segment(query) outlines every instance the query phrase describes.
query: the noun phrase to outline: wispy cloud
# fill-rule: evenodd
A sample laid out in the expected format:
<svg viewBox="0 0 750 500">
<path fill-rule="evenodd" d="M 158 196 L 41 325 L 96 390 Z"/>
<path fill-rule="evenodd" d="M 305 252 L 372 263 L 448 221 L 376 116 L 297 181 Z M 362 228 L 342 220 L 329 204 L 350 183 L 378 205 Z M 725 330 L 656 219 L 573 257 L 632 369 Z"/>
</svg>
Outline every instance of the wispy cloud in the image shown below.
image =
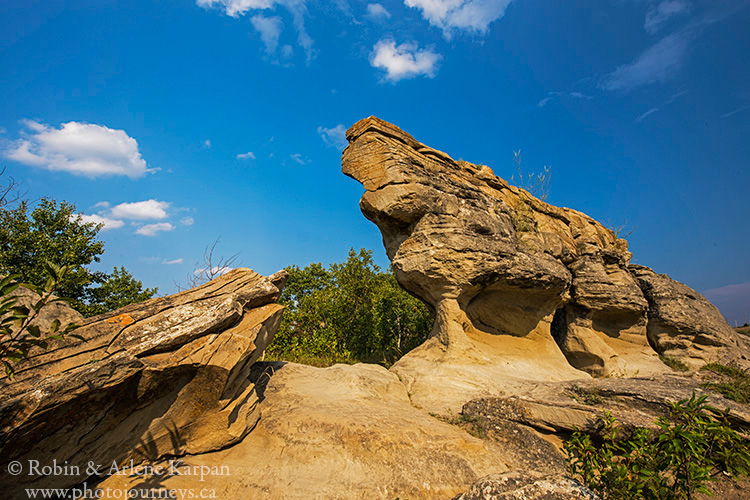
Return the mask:
<svg viewBox="0 0 750 500">
<path fill-rule="evenodd" d="M 452 30 L 461 30 L 483 34 L 487 31 L 490 24 L 503 17 L 506 9 L 512 0 L 404 0 L 405 5 L 420 9 L 424 18 L 431 24 L 442 29 L 445 37 L 449 38 Z"/>
<path fill-rule="evenodd" d="M 370 65 L 386 71 L 385 79 L 394 83 L 406 79 L 422 76 L 433 78 L 436 74 L 441 56 L 430 49 L 419 49 L 416 43 L 411 42 L 402 44 L 397 46 L 395 40 L 385 39 L 376 43 L 370 56 Z"/>
<path fill-rule="evenodd" d="M 250 159 L 256 159 L 255 153 L 251 152 L 247 152 L 245 153 L 238 154 L 237 153 L 236 158 L 241 160 Z"/>
<path fill-rule="evenodd" d="M 650 34 L 655 34 L 663 24 L 673 17 L 688 13 L 691 9 L 691 5 L 686 0 L 665 0 L 654 6 L 646 14 L 644 26 L 645 30 Z"/>
<path fill-rule="evenodd" d="M 378 3 L 372 4 L 367 4 L 367 17 L 374 21 L 381 21 L 386 20 L 391 18 L 391 13 L 382 5 Z"/>
<path fill-rule="evenodd" d="M 202 147 L 206 149 L 210 149 L 212 146 L 211 140 L 207 139 L 203 142 Z"/>
<path fill-rule="evenodd" d="M 578 92 L 552 91 L 547 94 L 547 96 L 540 100 L 537 104 L 538 107 L 543 107 L 553 100 L 559 97 L 566 97 L 576 99 L 583 99 L 588 100 L 593 98 L 588 95 Z"/>
<path fill-rule="evenodd" d="M 667 36 L 645 51 L 633 62 L 619 67 L 613 72 L 606 76 L 600 85 L 604 90 L 627 92 L 641 86 L 657 82 L 664 82 L 674 77 L 683 64 L 687 51 L 691 35 L 686 31 L 681 31 Z"/>
<path fill-rule="evenodd" d="M 641 115 L 636 119 L 634 123 L 639 123 L 652 114 L 656 113 L 661 109 L 657 107 L 650 109 Z"/>
<path fill-rule="evenodd" d="M 317 128 L 318 133 L 326 144 L 337 149 L 342 150 L 347 146 L 348 142 L 346 139 L 346 129 L 343 124 L 339 124 L 332 128 L 325 128 L 321 126 Z"/>
<path fill-rule="evenodd" d="M 734 115 L 750 109 L 750 105 L 746 105 L 727 113 L 726 113 L 722 115 L 722 118 L 727 118 Z"/>
<path fill-rule="evenodd" d="M 162 262 L 163 265 L 175 265 L 184 263 L 182 258 L 178 258 L 176 259 L 170 260 L 164 259 Z"/>
<path fill-rule="evenodd" d="M 154 199 L 150 199 L 145 201 L 119 204 L 113 207 L 110 212 L 113 217 L 124 219 L 140 220 L 159 219 L 164 219 L 168 216 L 166 211 L 169 207 L 171 203 L 159 201 Z"/>
<path fill-rule="evenodd" d="M 307 65 L 311 62 L 315 55 L 314 42 L 307 32 L 305 25 L 305 17 L 307 13 L 306 0 L 196 0 L 197 5 L 208 9 L 216 7 L 223 10 L 226 15 L 236 18 L 243 16 L 251 11 L 265 11 L 272 10 L 279 6 L 283 7 L 291 16 L 293 25 L 297 33 L 297 44 L 303 48 L 306 55 Z M 251 21 L 260 34 L 267 53 L 274 53 L 278 44 L 282 26 L 280 18 L 276 17 L 268 17 L 257 14 Z M 282 55 L 290 55 L 291 47 L 284 46 L 282 50 Z"/>
<path fill-rule="evenodd" d="M 303 165 L 307 162 L 302 158 L 302 155 L 298 153 L 294 154 L 292 154 L 291 153 L 290 158 L 301 165 Z"/>
<path fill-rule="evenodd" d="M 185 217 L 180 220 L 180 223 L 185 226 L 192 226 L 194 223 L 194 219 L 191 217 Z"/>
<path fill-rule="evenodd" d="M 160 223 L 147 224 L 137 229 L 136 234 L 150 237 L 155 236 L 160 232 L 166 232 L 174 230 L 175 228 L 171 223 L 164 222 Z"/>
<path fill-rule="evenodd" d="M 253 26 L 260 35 L 265 47 L 265 51 L 267 55 L 272 56 L 276 55 L 280 35 L 283 28 L 283 20 L 279 17 L 265 17 L 259 14 L 251 17 L 251 22 Z"/>
<path fill-rule="evenodd" d="M 142 176 L 149 171 L 139 151 L 137 141 L 122 130 L 112 129 L 104 126 L 73 121 L 61 124 L 58 129 L 30 120 L 23 120 L 22 124 L 29 130 L 22 132 L 22 139 L 12 143 L 10 148 L 4 151 L 5 157 L 26 165 L 44 168 L 54 171 L 62 171 L 91 178 L 113 175 L 123 175 L 134 179 Z"/>
</svg>

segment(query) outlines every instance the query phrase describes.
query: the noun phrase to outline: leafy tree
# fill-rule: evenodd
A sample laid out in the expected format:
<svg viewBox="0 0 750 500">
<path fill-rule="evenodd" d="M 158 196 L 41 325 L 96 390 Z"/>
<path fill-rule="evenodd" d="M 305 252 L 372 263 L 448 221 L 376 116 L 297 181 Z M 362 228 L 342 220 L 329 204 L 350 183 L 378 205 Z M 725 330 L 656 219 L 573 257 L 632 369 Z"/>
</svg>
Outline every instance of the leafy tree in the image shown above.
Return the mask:
<svg viewBox="0 0 750 500">
<path fill-rule="evenodd" d="M 124 307 L 129 304 L 141 302 L 152 298 L 157 292 L 158 288 L 148 288 L 144 289 L 141 281 L 137 280 L 123 267 L 115 267 L 113 271 L 100 286 L 93 288 L 88 288 L 86 292 L 87 300 L 84 315 L 93 316 Z"/>
<path fill-rule="evenodd" d="M 134 301 L 152 297 L 157 289 L 142 290 L 142 284 L 123 269 L 117 270 L 110 276 L 103 272 L 90 270 L 86 266 L 100 261 L 100 255 L 104 253 L 104 243 L 96 238 L 102 224 L 88 223 L 81 221 L 73 204 L 42 198 L 31 211 L 29 201 L 21 200 L 14 209 L 0 208 L 0 274 L 16 274 L 25 282 L 41 288 L 45 283 L 45 263 L 51 262 L 69 269 L 56 286 L 56 293 L 60 296 L 66 298 L 73 307 L 84 315 L 105 312 L 111 306 L 121 306 Z M 107 291 L 118 295 L 106 296 Z"/>
<path fill-rule="evenodd" d="M 388 365 L 425 340 L 432 327 L 432 317 L 424 304 L 401 289 L 391 271 L 382 272 L 372 259 L 372 251 L 351 249 L 345 262 L 331 264 L 327 269 L 320 263 L 311 264 L 303 269 L 293 266 L 286 268 L 290 275 L 279 302 L 287 307 L 282 323 L 269 350 L 270 355 L 284 359 L 322 364 L 359 361 L 378 362 Z"/>
</svg>

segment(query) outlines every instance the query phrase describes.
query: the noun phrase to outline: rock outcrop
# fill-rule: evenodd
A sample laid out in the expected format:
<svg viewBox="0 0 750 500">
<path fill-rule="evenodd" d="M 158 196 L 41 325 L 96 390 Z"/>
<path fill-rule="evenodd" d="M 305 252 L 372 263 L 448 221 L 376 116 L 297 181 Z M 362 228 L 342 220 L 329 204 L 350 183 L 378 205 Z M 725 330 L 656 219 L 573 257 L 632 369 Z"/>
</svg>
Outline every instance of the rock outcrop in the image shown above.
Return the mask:
<svg viewBox="0 0 750 500">
<path fill-rule="evenodd" d="M 239 442 L 259 420 L 257 405 L 259 396 L 251 368 L 275 334 L 284 308 L 276 303 L 287 277 L 284 271 L 267 278 L 247 269 L 236 269 L 203 286 L 164 298 L 157 298 L 84 321 L 76 332 L 84 341 L 70 337 L 52 344 L 47 351 L 32 351 L 29 358 L 15 365 L 15 381 L 0 380 L 0 441 L 2 448 L 0 479 L 10 499 L 25 486 L 63 488 L 88 478 L 87 463 L 105 465 L 128 460 L 157 459 L 161 456 L 208 452 Z M 65 464 L 78 473 L 45 475 L 30 469 L 17 476 L 9 476 L 7 465 L 13 461 L 44 465 Z"/>
<path fill-rule="evenodd" d="M 149 485 L 159 488 L 199 492 L 204 488 L 214 489 L 217 498 L 229 499 L 344 500 L 356 498 L 390 500 L 398 499 L 448 499 L 462 492 L 480 478 L 489 474 L 506 472 L 519 464 L 512 463 L 490 443 L 481 440 L 412 406 L 404 386 L 393 373 L 378 365 L 336 365 L 325 369 L 289 363 L 256 363 L 258 370 L 266 374 L 259 410 L 262 416 L 254 430 L 239 443 L 227 449 L 183 458 L 180 467 L 203 468 L 208 472 L 202 482 L 200 475 L 169 474 L 170 461 L 160 462 L 167 472 L 154 483 L 153 478 L 112 475 L 95 487 L 102 492 L 112 491 L 111 499 L 124 490 L 137 490 Z"/>
<path fill-rule="evenodd" d="M 694 365 L 720 359 L 746 361 L 747 351 L 733 333 L 724 328 L 717 312 L 704 307 L 704 298 L 684 285 L 663 291 L 662 280 L 629 266 L 631 256 L 626 241 L 586 215 L 571 209 L 554 207 L 494 175 L 489 167 L 451 159 L 448 155 L 424 145 L 391 124 L 373 117 L 358 121 L 347 133 L 348 145 L 342 159 L 343 172 L 362 183 L 366 190 L 359 204 L 364 215 L 378 226 L 400 285 L 430 305 L 437 318 L 430 339 L 391 368 L 406 382 L 416 404 L 439 411 L 454 407 L 470 395 L 497 394 L 500 386 L 518 380 L 568 380 L 597 376 L 655 375 L 667 371 L 657 354 L 666 354 Z M 690 296 L 701 307 L 683 308 Z"/>
</svg>

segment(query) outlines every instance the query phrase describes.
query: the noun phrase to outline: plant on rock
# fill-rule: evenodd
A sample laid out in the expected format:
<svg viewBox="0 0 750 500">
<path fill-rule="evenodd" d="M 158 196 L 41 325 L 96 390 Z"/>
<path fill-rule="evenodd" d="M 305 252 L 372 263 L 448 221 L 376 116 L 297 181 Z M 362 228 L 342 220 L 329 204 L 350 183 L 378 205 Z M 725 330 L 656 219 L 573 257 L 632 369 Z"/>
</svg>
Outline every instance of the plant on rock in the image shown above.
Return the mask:
<svg viewBox="0 0 750 500">
<path fill-rule="evenodd" d="M 53 292 L 69 271 L 67 266 L 60 267 L 48 262 L 44 264 L 48 275 L 42 288 L 27 284 L 21 284 L 14 280 L 18 276 L 10 275 L 0 280 L 0 361 L 4 366 L 7 378 L 12 379 L 14 374 L 13 364 L 27 357 L 31 349 L 35 347 L 46 350 L 51 340 L 61 340 L 78 326 L 72 323 L 63 326 L 58 319 L 53 320 L 50 325 L 48 331 L 43 331 L 34 321 L 42 309 L 49 304 L 63 300 L 53 296 Z M 18 297 L 12 294 L 20 287 L 27 288 L 38 294 L 39 299 L 28 307 L 18 303 Z M 72 335 L 82 340 L 79 336 Z"/>
<path fill-rule="evenodd" d="M 730 427 L 727 411 L 721 412 L 709 406 L 705 396 L 697 397 L 693 394 L 692 398 L 671 404 L 670 418 L 661 417 L 656 422 L 659 429 L 655 436 L 649 429 L 635 429 L 629 439 L 619 439 L 620 430 L 615 419 L 607 411 L 602 420 L 603 442 L 597 446 L 590 436 L 577 430 L 564 445 L 572 476 L 581 481 L 606 500 L 692 500 L 697 493 L 710 493 L 706 484 L 713 479 L 713 474 L 721 471 L 731 474 L 748 475 L 750 471 L 750 442 Z"/>
</svg>

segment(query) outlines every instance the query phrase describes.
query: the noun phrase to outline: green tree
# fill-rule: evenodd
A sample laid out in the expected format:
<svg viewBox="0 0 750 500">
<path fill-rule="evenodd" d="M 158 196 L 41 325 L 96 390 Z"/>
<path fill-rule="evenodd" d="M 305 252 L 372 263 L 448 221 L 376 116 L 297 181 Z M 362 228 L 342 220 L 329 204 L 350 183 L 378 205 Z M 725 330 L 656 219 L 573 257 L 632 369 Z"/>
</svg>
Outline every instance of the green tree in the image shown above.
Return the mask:
<svg viewBox="0 0 750 500">
<path fill-rule="evenodd" d="M 401 289 L 390 270 L 383 272 L 373 261 L 371 251 L 351 249 L 345 262 L 331 264 L 327 269 L 320 263 L 311 264 L 302 269 L 296 266 L 287 267 L 290 276 L 279 302 L 286 307 L 282 323 L 269 350 L 270 355 L 278 358 L 320 364 L 362 361 L 390 364 L 425 340 L 432 327 L 432 317 L 424 304 Z"/>
<path fill-rule="evenodd" d="M 42 288 L 46 282 L 45 263 L 50 262 L 67 267 L 68 271 L 56 286 L 56 293 L 69 301 L 72 307 L 85 315 L 104 311 L 111 304 L 121 305 L 152 296 L 156 293 L 155 289 L 142 290 L 142 284 L 122 269 L 110 276 L 103 272 L 90 270 L 86 266 L 99 261 L 104 251 L 104 243 L 96 238 L 102 224 L 82 222 L 73 204 L 42 198 L 32 211 L 28 201 L 22 200 L 12 209 L 0 208 L 0 274 L 17 274 L 20 280 Z M 107 290 L 120 295 L 112 297 L 104 297 Z"/>
<path fill-rule="evenodd" d="M 143 288 L 142 282 L 136 279 L 123 267 L 115 267 L 100 286 L 87 289 L 86 294 L 87 298 L 84 315 L 93 316 L 121 308 L 129 304 L 141 302 L 150 299 L 158 292 L 158 288 Z"/>
</svg>

